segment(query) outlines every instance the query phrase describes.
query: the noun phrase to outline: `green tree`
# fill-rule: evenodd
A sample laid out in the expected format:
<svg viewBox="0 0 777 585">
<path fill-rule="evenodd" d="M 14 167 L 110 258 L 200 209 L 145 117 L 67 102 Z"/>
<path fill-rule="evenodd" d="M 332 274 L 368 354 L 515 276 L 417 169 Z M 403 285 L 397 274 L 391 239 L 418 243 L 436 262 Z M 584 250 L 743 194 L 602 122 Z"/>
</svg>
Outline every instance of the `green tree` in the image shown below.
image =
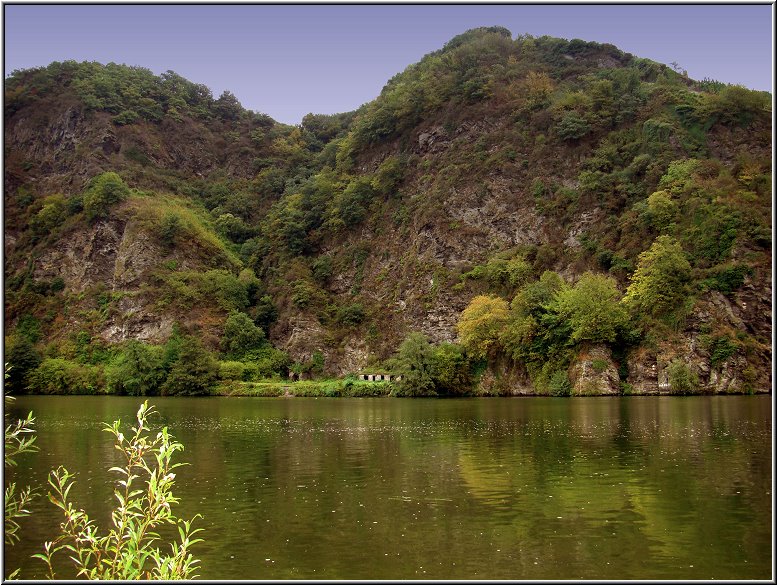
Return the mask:
<svg viewBox="0 0 777 585">
<path fill-rule="evenodd" d="M 130 190 L 118 174 L 114 172 L 105 172 L 94 178 L 84 193 L 84 211 L 89 220 L 106 216 L 109 208 L 113 205 L 122 201 L 129 196 Z"/>
<path fill-rule="evenodd" d="M 68 215 L 68 203 L 64 195 L 58 194 L 47 196 L 43 201 L 43 205 L 36 215 L 31 218 L 30 223 L 30 227 L 34 234 L 41 237 L 46 235 L 61 224 Z"/>
<path fill-rule="evenodd" d="M 567 112 L 557 125 L 556 130 L 559 136 L 562 140 L 569 141 L 577 140 L 589 133 L 591 129 L 586 119 L 575 112 Z"/>
<path fill-rule="evenodd" d="M 252 310 L 252 314 L 255 322 L 262 330 L 267 331 L 270 327 L 277 319 L 279 315 L 278 309 L 271 296 L 267 295 L 261 296 Z"/>
<path fill-rule="evenodd" d="M 381 164 L 371 182 L 372 187 L 376 193 L 386 196 L 392 195 L 403 178 L 404 172 L 404 165 L 400 159 L 396 156 L 388 156 Z"/>
<path fill-rule="evenodd" d="M 252 350 L 260 348 L 265 343 L 265 335 L 261 328 L 257 327 L 249 316 L 244 313 L 237 311 L 231 311 L 225 322 L 223 335 L 221 345 L 224 352 L 230 357 L 239 359 Z"/>
<path fill-rule="evenodd" d="M 648 221 L 657 232 L 665 232 L 672 226 L 678 211 L 678 207 L 677 202 L 673 201 L 669 192 L 663 190 L 652 193 L 648 198 L 647 203 Z"/>
<path fill-rule="evenodd" d="M 166 373 L 163 366 L 163 351 L 161 347 L 150 346 L 136 340 L 129 340 L 106 368 L 106 381 L 108 392 L 114 394 L 140 396 L 153 395 L 158 394 L 160 387 L 164 381 Z"/>
<path fill-rule="evenodd" d="M 569 324 L 571 331 L 570 341 L 575 343 L 583 341 L 600 342 L 612 342 L 627 323 L 628 316 L 620 301 L 621 296 L 614 279 L 604 275 L 586 272 L 573 287 L 567 287 L 560 289 L 548 308 Z"/>
<path fill-rule="evenodd" d="M 373 188 L 371 182 L 364 178 L 360 178 L 351 182 L 343 192 L 339 199 L 338 206 L 338 214 L 345 226 L 355 225 L 361 222 L 366 216 L 368 205 L 374 195 Z"/>
<path fill-rule="evenodd" d="M 648 250 L 639 255 L 638 264 L 624 298 L 625 305 L 642 314 L 658 317 L 668 314 L 681 305 L 687 294 L 687 290 L 691 275 L 691 267 L 681 246 L 675 239 L 667 235 L 662 235 L 657 238 Z"/>
<path fill-rule="evenodd" d="M 102 386 L 101 371 L 96 367 L 77 363 L 61 358 L 44 358 L 36 369 L 30 372 L 27 377 L 27 389 L 35 393 L 54 394 L 95 394 Z"/>
<path fill-rule="evenodd" d="M 6 351 L 5 358 L 8 366 L 5 377 L 7 386 L 10 390 L 18 393 L 23 391 L 26 387 L 28 374 L 36 369 L 39 365 L 41 361 L 41 357 L 27 336 L 18 334 L 6 338 L 5 351 Z"/>
<path fill-rule="evenodd" d="M 509 319 L 508 305 L 506 301 L 498 297 L 481 295 L 474 298 L 461 314 L 457 326 L 462 345 L 471 356 L 476 359 L 483 359 L 498 346 L 501 334 Z"/>
<path fill-rule="evenodd" d="M 177 359 L 173 362 L 167 378 L 161 389 L 163 395 L 207 395 L 218 380 L 218 363 L 211 353 L 207 351 L 195 337 L 189 336 L 180 337 L 179 346 L 177 350 Z"/>
<path fill-rule="evenodd" d="M 215 230 L 235 243 L 243 243 L 251 237 L 254 233 L 253 229 L 242 219 L 230 213 L 225 213 L 218 216 L 214 223 Z"/>
<path fill-rule="evenodd" d="M 214 103 L 214 109 L 217 115 L 224 120 L 234 121 L 238 119 L 244 111 L 242 106 L 236 96 L 229 91 L 224 91 L 218 99 Z"/>
<path fill-rule="evenodd" d="M 435 386 L 433 378 L 433 350 L 426 337 L 421 333 L 413 332 L 403 341 L 398 350 L 398 354 L 394 361 L 395 371 L 402 376 L 397 394 L 404 396 L 431 396 L 436 395 Z"/>
<path fill-rule="evenodd" d="M 464 350 L 460 345 L 449 343 L 443 343 L 434 349 L 431 358 L 431 365 L 432 377 L 438 394 L 457 395 L 467 394 L 471 391 L 473 382 L 470 365 Z"/>
</svg>

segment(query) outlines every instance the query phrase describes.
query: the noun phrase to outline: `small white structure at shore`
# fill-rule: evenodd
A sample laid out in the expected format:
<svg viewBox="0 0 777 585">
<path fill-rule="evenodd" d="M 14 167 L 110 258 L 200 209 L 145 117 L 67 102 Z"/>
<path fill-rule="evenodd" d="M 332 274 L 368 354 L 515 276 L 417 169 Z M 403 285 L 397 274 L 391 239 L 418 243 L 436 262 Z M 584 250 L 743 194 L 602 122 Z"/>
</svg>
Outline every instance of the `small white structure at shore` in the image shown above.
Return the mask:
<svg viewBox="0 0 777 585">
<path fill-rule="evenodd" d="M 385 374 L 359 374 L 358 379 L 364 381 L 401 381 L 401 375 Z"/>
</svg>

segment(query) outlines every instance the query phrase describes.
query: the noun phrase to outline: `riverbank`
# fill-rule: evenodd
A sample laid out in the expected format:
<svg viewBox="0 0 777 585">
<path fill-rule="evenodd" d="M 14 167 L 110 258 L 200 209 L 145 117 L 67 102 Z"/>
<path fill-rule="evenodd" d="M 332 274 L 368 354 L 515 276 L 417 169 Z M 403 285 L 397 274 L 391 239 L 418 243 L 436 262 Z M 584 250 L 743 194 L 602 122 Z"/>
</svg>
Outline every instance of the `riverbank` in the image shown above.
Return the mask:
<svg viewBox="0 0 777 585">
<path fill-rule="evenodd" d="M 211 391 L 209 395 L 229 397 L 413 397 L 398 392 L 398 386 L 395 382 L 383 381 L 370 381 L 356 380 L 350 377 L 339 379 L 311 380 L 298 381 L 278 380 L 266 380 L 254 382 L 244 381 L 223 381 Z M 519 393 L 511 392 L 504 388 L 495 388 L 490 391 L 481 389 L 457 396 L 466 397 L 547 397 L 552 395 L 536 391 L 531 393 L 523 391 Z M 710 392 L 675 392 L 654 390 L 650 392 L 637 392 L 631 391 L 620 394 L 593 393 L 564 395 L 565 396 L 688 396 L 714 395 Z M 746 392 L 724 392 L 717 395 L 732 395 L 755 394 Z M 432 397 L 437 395 L 417 395 L 417 397 Z M 769 394 L 765 390 L 756 394 Z"/>
<path fill-rule="evenodd" d="M 343 379 L 296 381 L 269 380 L 258 382 L 232 381 L 220 383 L 213 391 L 213 395 L 235 397 L 374 397 L 391 395 L 396 386 L 390 382 L 379 382 L 355 380 L 348 378 Z"/>
</svg>

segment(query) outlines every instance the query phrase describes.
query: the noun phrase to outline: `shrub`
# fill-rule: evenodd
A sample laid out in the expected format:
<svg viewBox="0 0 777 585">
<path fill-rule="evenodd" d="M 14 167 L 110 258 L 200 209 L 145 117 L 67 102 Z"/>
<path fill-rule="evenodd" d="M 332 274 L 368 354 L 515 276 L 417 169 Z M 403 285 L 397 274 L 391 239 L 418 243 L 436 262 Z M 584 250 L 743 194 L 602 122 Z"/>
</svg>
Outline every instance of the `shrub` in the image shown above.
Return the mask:
<svg viewBox="0 0 777 585">
<path fill-rule="evenodd" d="M 11 468 L 16 466 L 16 457 L 20 454 L 39 451 L 34 444 L 36 440 L 34 425 L 35 420 L 30 411 L 24 419 L 19 419 L 12 421 L 7 417 L 9 407 L 14 398 L 6 395 L 4 417 L 5 428 L 4 445 L 4 467 L 7 478 Z M 30 512 L 27 507 L 36 494 L 32 488 L 27 486 L 18 490 L 15 482 L 6 482 L 4 494 L 4 538 L 6 546 L 10 546 L 19 541 L 18 531 L 22 528 L 18 521 L 24 517 L 29 516 Z M 7 381 L 10 367 L 6 363 L 4 375 Z M 18 570 L 11 573 L 8 579 L 16 579 L 18 574 Z"/>
<path fill-rule="evenodd" d="M 717 290 L 726 295 L 730 295 L 743 285 L 745 277 L 753 275 L 753 269 L 746 265 L 736 265 L 729 267 L 721 268 L 713 272 L 707 279 L 703 280 L 701 284 L 713 290 Z"/>
<path fill-rule="evenodd" d="M 158 236 L 160 240 L 165 247 L 170 248 L 174 246 L 177 238 L 182 231 L 182 223 L 180 217 L 176 214 L 168 211 L 162 218 L 159 224 L 158 231 Z"/>
<path fill-rule="evenodd" d="M 679 394 L 685 394 L 694 392 L 699 389 L 699 382 L 697 374 L 691 369 L 689 365 L 679 358 L 672 361 L 668 368 L 668 377 L 672 393 Z"/>
<path fill-rule="evenodd" d="M 357 325 L 363 321 L 365 317 L 365 312 L 361 303 L 353 303 L 342 307 L 338 309 L 336 318 L 338 322 L 344 325 L 351 326 Z"/>
<path fill-rule="evenodd" d="M 112 122 L 117 125 L 126 125 L 131 124 L 138 120 L 140 117 L 138 113 L 134 111 L 130 110 L 125 110 L 112 118 Z"/>
<path fill-rule="evenodd" d="M 61 466 L 50 473 L 48 499 L 63 512 L 65 518 L 55 539 L 44 544 L 44 552 L 33 556 L 46 563 L 49 578 L 56 579 L 52 560 L 58 552 L 65 551 L 77 570 L 77 576 L 93 580 L 156 580 L 193 579 L 198 561 L 191 555 L 190 548 L 202 539 L 192 537 L 202 529 L 191 529 L 192 522 L 179 519 L 171 509 L 178 501 L 172 491 L 176 475 L 174 470 L 184 464 L 172 462 L 175 452 L 183 450 L 183 445 L 175 441 L 165 426 L 158 432 L 149 429 L 147 417 L 155 411 L 145 401 L 136 413 L 137 423 L 125 436 L 121 429 L 121 420 L 105 427 L 115 438 L 115 446 L 123 456 L 123 466 L 108 469 L 119 474 L 113 493 L 119 504 L 111 515 L 112 527 L 105 535 L 84 510 L 77 509 L 69 498 L 74 476 Z M 176 526 L 181 539 L 171 543 L 171 554 L 164 554 L 157 545 L 160 539 L 157 531 L 166 525 Z"/>
<path fill-rule="evenodd" d="M 572 386 L 567 371 L 563 369 L 559 369 L 552 373 L 548 381 L 548 389 L 551 395 L 556 396 L 568 396 L 571 394 Z"/>
<path fill-rule="evenodd" d="M 265 342 L 265 336 L 263 330 L 257 327 L 249 316 L 244 313 L 236 311 L 232 311 L 227 318 L 224 327 L 224 331 L 221 343 L 222 349 L 226 355 L 236 358 L 242 357 L 248 352 L 252 350 L 257 349 Z"/>
<path fill-rule="evenodd" d="M 122 201 L 129 196 L 130 190 L 118 174 L 114 172 L 105 172 L 93 179 L 84 193 L 84 211 L 89 220 L 106 216 L 109 208 L 113 205 Z"/>
<path fill-rule="evenodd" d="M 710 363 L 711 367 L 716 368 L 728 360 L 733 355 L 738 351 L 738 345 L 727 336 L 724 335 L 716 337 L 711 340 L 709 349 L 710 355 Z"/>
<path fill-rule="evenodd" d="M 245 358 L 253 361 L 249 365 L 255 368 L 253 376 L 257 379 L 268 378 L 284 373 L 291 363 L 289 356 L 281 350 L 274 348 L 269 344 L 257 351 L 252 352 Z"/>
<path fill-rule="evenodd" d="M 246 377 L 246 365 L 238 361 L 223 361 L 219 363 L 219 379 L 224 380 L 244 380 Z"/>
<path fill-rule="evenodd" d="M 45 358 L 36 369 L 30 372 L 27 378 L 27 389 L 35 393 L 52 394 L 96 394 L 103 384 L 98 367 L 83 365 L 59 358 Z"/>
<path fill-rule="evenodd" d="M 333 273 L 332 257 L 328 255 L 323 255 L 314 260 L 311 268 L 314 279 L 321 285 L 325 285 Z"/>
</svg>

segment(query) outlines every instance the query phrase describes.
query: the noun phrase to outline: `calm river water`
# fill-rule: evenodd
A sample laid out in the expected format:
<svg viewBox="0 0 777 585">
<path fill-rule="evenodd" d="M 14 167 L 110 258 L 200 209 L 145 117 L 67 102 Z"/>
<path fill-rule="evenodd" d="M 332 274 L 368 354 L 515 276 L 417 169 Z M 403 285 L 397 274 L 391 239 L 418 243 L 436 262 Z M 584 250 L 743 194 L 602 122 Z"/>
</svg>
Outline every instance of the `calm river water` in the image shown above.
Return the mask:
<svg viewBox="0 0 777 585">
<path fill-rule="evenodd" d="M 493 398 L 477 399 L 152 398 L 158 425 L 166 425 L 187 448 L 178 458 L 192 464 L 179 470 L 174 491 L 179 498 L 178 515 L 187 519 L 200 512 L 205 541 L 193 550 L 202 560 L 200 577 L 211 579 L 771 579 L 771 396 L 722 396 L 712 397 Z M 11 477 L 22 483 L 44 484 L 47 471 L 61 464 L 78 475 L 71 496 L 104 527 L 113 501 L 106 469 L 119 461 L 108 433 L 102 432 L 102 422 L 131 421 L 142 399 L 125 397 L 39 397 L 19 397 L 9 412 L 18 416 L 32 409 L 37 419 L 39 453 L 19 457 L 19 467 Z M 5 572 L 22 565 L 24 578 L 42 577 L 42 562 L 28 559 L 50 537 L 60 518 L 54 506 L 41 496 L 24 522 L 22 543 L 5 549 Z"/>
</svg>

